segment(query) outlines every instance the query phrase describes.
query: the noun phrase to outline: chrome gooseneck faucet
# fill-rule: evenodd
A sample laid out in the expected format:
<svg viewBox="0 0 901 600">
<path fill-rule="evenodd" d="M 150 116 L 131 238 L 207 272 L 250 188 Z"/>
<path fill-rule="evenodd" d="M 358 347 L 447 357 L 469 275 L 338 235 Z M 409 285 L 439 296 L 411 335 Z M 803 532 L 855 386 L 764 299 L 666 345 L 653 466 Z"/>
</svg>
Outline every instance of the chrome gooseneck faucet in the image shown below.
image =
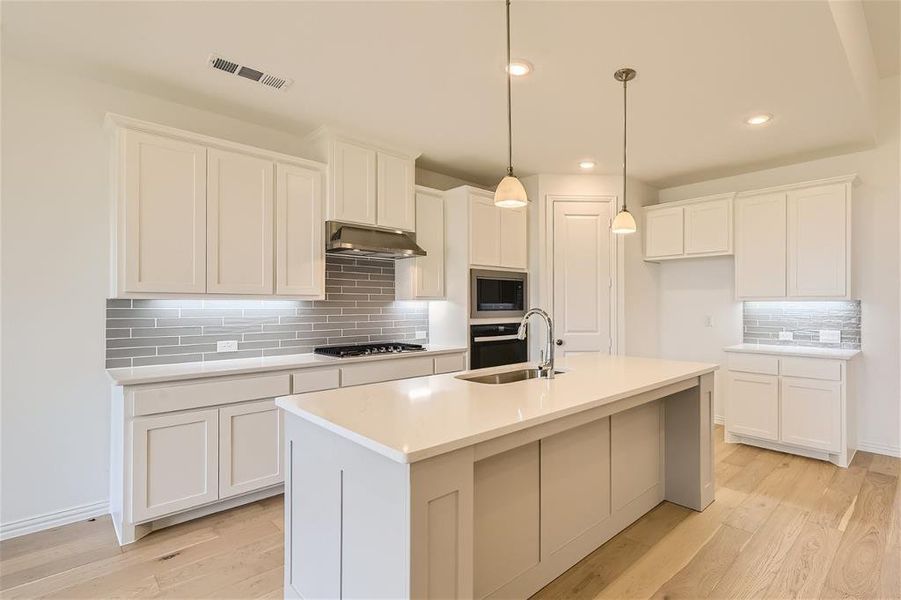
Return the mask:
<svg viewBox="0 0 901 600">
<path fill-rule="evenodd" d="M 546 349 L 541 351 L 540 363 L 538 364 L 539 377 L 550 379 L 554 378 L 554 345 L 553 324 L 551 318 L 546 311 L 539 308 L 532 308 L 527 311 L 523 317 L 520 324 L 517 335 L 518 339 L 523 340 L 526 338 L 526 329 L 529 318 L 533 315 L 539 315 L 544 321 L 547 328 L 546 336 L 547 341 L 546 345 Z"/>
</svg>

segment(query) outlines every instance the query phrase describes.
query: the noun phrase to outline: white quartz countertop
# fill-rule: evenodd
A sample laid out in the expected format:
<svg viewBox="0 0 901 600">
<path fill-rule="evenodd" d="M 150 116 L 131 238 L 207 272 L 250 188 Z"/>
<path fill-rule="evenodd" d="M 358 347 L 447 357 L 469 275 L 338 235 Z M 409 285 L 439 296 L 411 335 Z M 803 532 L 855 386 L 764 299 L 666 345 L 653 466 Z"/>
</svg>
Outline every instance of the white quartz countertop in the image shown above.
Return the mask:
<svg viewBox="0 0 901 600">
<path fill-rule="evenodd" d="M 399 462 L 411 463 L 599 406 L 716 370 L 719 365 L 713 364 L 585 353 L 557 360 L 557 368 L 567 370 L 552 380 L 536 379 L 497 385 L 478 383 L 458 379 L 459 374 L 447 374 L 281 397 L 275 401 L 283 409 Z M 527 365 L 507 365 L 478 371 L 483 373 L 513 370 Z"/>
<path fill-rule="evenodd" d="M 761 344 L 742 343 L 723 348 L 725 352 L 731 352 L 764 354 L 819 358 L 831 358 L 845 360 L 849 360 L 861 353 L 861 350 L 829 348 L 797 346 L 788 346 Z"/>
<path fill-rule="evenodd" d="M 257 358 L 231 359 L 213 361 L 108 369 L 107 373 L 117 385 L 133 385 L 195 379 L 199 378 L 329 366 L 405 358 L 427 355 L 435 355 L 466 352 L 467 348 L 449 346 L 427 345 L 424 351 L 393 354 L 385 354 L 344 358 L 335 358 L 311 353 Z"/>
</svg>

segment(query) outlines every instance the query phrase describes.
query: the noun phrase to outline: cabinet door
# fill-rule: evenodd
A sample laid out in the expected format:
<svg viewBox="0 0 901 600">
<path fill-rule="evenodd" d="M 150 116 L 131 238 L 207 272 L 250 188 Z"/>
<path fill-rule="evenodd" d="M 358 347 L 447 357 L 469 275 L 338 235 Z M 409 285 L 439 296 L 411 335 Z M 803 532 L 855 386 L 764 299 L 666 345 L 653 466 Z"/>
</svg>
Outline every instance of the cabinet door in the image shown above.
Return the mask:
<svg viewBox="0 0 901 600">
<path fill-rule="evenodd" d="M 520 208 L 500 208 L 500 266 L 511 268 L 527 269 L 528 264 L 527 239 L 527 207 Z"/>
<path fill-rule="evenodd" d="M 723 199 L 711 200 L 684 206 L 685 246 L 685 253 L 689 255 L 712 254 L 727 254 L 732 252 L 732 200 L 724 197 Z"/>
<path fill-rule="evenodd" d="M 132 431 L 133 486 L 132 491 L 132 521 L 140 522 L 205 504 L 218 499 L 218 411 L 213 409 L 137 418 L 133 420 Z"/>
<path fill-rule="evenodd" d="M 847 230 L 848 218 L 848 204 L 845 183 L 788 192 L 788 295 L 799 297 L 845 297 L 848 293 L 846 285 L 847 278 L 848 240 Z"/>
<path fill-rule="evenodd" d="M 372 225 L 376 225 L 376 151 L 366 147 L 343 141 L 335 140 L 333 144 L 329 169 L 329 194 L 327 218 L 333 220 Z"/>
<path fill-rule="evenodd" d="M 501 265 L 500 214 L 501 209 L 495 206 L 492 199 L 478 196 L 472 196 L 470 206 L 470 263 L 475 265 L 496 266 Z"/>
<path fill-rule="evenodd" d="M 777 376 L 754 374 L 730 371 L 726 416 L 727 430 L 733 433 L 769 440 L 779 440 L 779 380 Z"/>
<path fill-rule="evenodd" d="M 420 192 L 416 193 L 416 221 L 417 243 L 427 252 L 426 256 L 414 259 L 414 294 L 416 298 L 443 298 L 445 293 L 445 204 L 443 196 Z"/>
<path fill-rule="evenodd" d="M 678 207 L 653 209 L 646 212 L 645 254 L 647 258 L 657 258 L 683 255 L 683 207 Z"/>
<path fill-rule="evenodd" d="M 120 272 L 120 290 L 127 292 L 200 293 L 206 292 L 206 147 L 144 133 L 124 130 L 121 161 L 119 233 L 124 239 L 120 246 L 125 252 L 120 258 L 124 267 Z"/>
<path fill-rule="evenodd" d="M 786 196 L 784 192 L 736 199 L 735 223 L 735 282 L 736 296 L 740 298 L 786 297 Z"/>
<path fill-rule="evenodd" d="M 271 161 L 237 153 L 210 149 L 208 172 L 208 239 L 207 291 L 211 293 L 255 294 L 271 294 L 273 290 L 273 258 L 274 166 Z"/>
<path fill-rule="evenodd" d="M 276 294 L 311 296 L 318 297 L 324 295 L 324 252 L 322 206 L 322 175 L 319 171 L 293 165 L 277 164 L 276 171 Z"/>
<path fill-rule="evenodd" d="M 833 452 L 840 452 L 841 440 L 841 382 L 787 377 L 783 377 L 781 384 L 781 440 L 786 443 L 809 448 Z"/>
<path fill-rule="evenodd" d="M 383 152 L 379 152 L 377 156 L 377 225 L 387 227 L 413 232 L 416 228 L 415 215 L 416 208 L 414 184 L 414 161 L 408 158 Z"/>
<path fill-rule="evenodd" d="M 219 498 L 225 498 L 281 483 L 284 479 L 283 460 L 283 422 L 281 414 L 272 399 L 246 404 L 219 408 Z"/>
</svg>

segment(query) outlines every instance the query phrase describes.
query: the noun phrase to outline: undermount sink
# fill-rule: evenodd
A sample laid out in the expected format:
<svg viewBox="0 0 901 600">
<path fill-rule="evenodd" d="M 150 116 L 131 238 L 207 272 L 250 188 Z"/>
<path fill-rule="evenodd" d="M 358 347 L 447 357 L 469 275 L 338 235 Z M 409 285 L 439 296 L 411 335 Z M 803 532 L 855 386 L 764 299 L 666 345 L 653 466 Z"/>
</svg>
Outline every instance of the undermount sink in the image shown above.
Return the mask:
<svg viewBox="0 0 901 600">
<path fill-rule="evenodd" d="M 486 384 L 504 384 L 539 378 L 539 370 L 536 368 L 523 369 L 488 374 L 465 376 L 458 376 L 458 378 L 463 380 Z M 564 373 L 563 371 L 554 370 L 554 374 L 557 375 Z"/>
</svg>

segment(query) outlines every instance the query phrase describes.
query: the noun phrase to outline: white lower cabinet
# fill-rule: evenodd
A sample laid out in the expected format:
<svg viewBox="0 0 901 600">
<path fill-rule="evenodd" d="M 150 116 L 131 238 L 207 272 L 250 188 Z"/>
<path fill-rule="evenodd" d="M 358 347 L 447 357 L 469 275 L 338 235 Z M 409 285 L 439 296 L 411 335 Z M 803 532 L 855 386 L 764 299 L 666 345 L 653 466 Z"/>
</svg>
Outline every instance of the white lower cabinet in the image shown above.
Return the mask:
<svg viewBox="0 0 901 600">
<path fill-rule="evenodd" d="M 218 441 L 219 423 L 218 410 L 212 409 L 136 418 L 133 423 L 133 494 L 132 517 L 136 523 L 212 502 L 218 498 Z"/>
<path fill-rule="evenodd" d="M 840 451 L 841 433 L 841 382 L 789 377 L 783 377 L 781 383 L 781 403 L 780 416 L 783 442 L 805 447 L 833 452 Z"/>
<path fill-rule="evenodd" d="M 750 354 L 730 353 L 725 418 L 726 440 L 762 445 L 768 448 L 825 459 L 843 467 L 847 467 L 855 452 L 856 440 L 853 427 L 854 403 L 849 397 L 848 380 L 849 362 L 842 360 L 789 356 L 779 357 Z"/>
<path fill-rule="evenodd" d="M 225 498 L 284 482 L 282 415 L 272 399 L 240 405 L 219 408 L 219 498 Z"/>
<path fill-rule="evenodd" d="M 730 377 L 728 398 L 729 404 L 726 418 L 731 431 L 742 434 L 769 440 L 779 440 L 779 380 L 777 376 L 737 372 L 733 372 Z"/>
</svg>

